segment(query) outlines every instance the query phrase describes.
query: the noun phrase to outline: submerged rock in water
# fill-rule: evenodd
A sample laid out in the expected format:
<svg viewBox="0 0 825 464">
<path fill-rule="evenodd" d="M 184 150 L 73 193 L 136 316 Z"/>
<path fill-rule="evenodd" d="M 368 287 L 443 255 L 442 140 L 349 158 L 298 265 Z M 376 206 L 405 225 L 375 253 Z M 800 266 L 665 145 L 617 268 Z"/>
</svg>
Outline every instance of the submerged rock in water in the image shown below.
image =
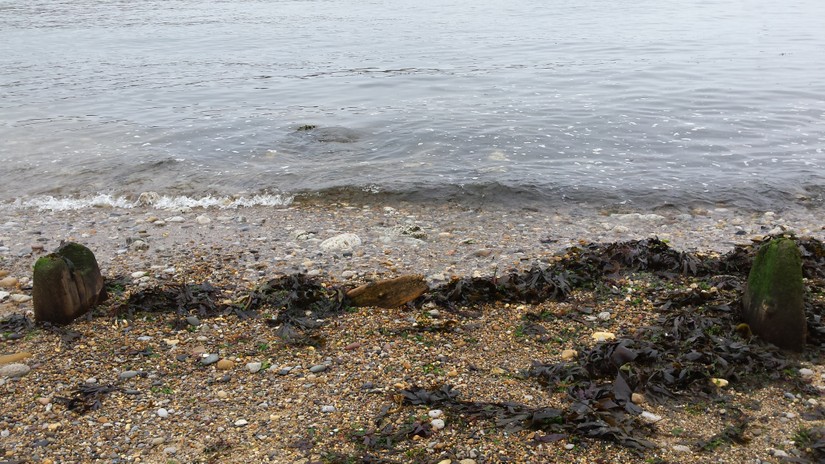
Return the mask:
<svg viewBox="0 0 825 464">
<path fill-rule="evenodd" d="M 34 312 L 36 320 L 62 324 L 67 324 L 88 311 L 106 298 L 103 279 L 93 253 L 86 246 L 70 242 L 63 245 L 54 253 L 39 258 L 34 266 L 33 285 Z"/>
<path fill-rule="evenodd" d="M 310 124 L 306 124 L 297 128 L 294 134 L 303 136 L 322 143 L 341 143 L 343 144 L 354 143 L 360 140 L 362 136 L 362 132 L 349 128 L 338 126 L 320 127 Z"/>
<path fill-rule="evenodd" d="M 804 291 L 801 254 L 795 242 L 786 238 L 780 238 L 771 241 L 761 247 L 755 258 L 749 276 L 743 302 L 743 317 L 753 333 L 761 338 L 782 348 L 797 351 L 804 351 L 807 325 L 804 309 Z"/>
</svg>

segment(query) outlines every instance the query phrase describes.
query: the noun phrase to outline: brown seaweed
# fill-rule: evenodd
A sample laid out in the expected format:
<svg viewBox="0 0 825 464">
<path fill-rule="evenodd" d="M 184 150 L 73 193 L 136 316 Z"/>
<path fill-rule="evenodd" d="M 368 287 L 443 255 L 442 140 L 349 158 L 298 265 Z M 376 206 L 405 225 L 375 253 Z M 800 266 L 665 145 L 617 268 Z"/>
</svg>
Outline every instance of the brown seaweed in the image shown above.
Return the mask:
<svg viewBox="0 0 825 464">
<path fill-rule="evenodd" d="M 112 385 L 86 384 L 80 384 L 72 393 L 71 398 L 61 397 L 54 397 L 53 400 L 57 403 L 65 405 L 67 409 L 74 412 L 82 415 L 90 411 L 102 408 L 102 400 L 109 393 L 120 390 L 119 388 Z"/>
</svg>

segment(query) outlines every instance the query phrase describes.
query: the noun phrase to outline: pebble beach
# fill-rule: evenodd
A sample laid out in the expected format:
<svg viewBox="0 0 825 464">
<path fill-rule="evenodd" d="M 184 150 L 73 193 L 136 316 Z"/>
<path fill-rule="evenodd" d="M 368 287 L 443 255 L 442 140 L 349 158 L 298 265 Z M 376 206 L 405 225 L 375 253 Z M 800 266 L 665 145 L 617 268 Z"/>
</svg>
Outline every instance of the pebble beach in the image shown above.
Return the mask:
<svg viewBox="0 0 825 464">
<path fill-rule="evenodd" d="M 202 321 L 193 316 L 184 328 L 175 328 L 175 313 L 124 318 L 105 312 L 119 302 L 109 300 L 93 318 L 82 318 L 70 326 L 82 335 L 68 350 L 57 335 L 41 329 L 0 343 L 0 356 L 18 356 L 0 367 L 21 366 L 0 376 L 4 405 L 0 420 L 0 462 L 379 462 L 346 460 L 342 457 L 366 456 L 357 438 L 400 388 L 450 383 L 470 401 L 515 402 L 535 407 L 561 404 L 563 394 L 522 380 L 515 374 L 535 361 L 550 362 L 594 342 L 591 332 L 621 333 L 653 316 L 643 307 L 628 305 L 625 298 L 591 302 L 600 317 L 548 328 L 557 342 L 541 343 L 517 333 L 517 322 L 528 312 L 564 313 L 587 294 L 578 294 L 570 301 L 534 305 L 486 304 L 472 309 L 478 316 L 470 319 L 434 308 L 360 308 L 327 322 L 320 330 L 324 346 L 284 346 L 261 319 L 241 320 L 231 315 Z M 223 290 L 228 301 L 277 276 L 302 273 L 331 285 L 354 287 L 362 283 L 409 274 L 422 274 L 432 288 L 455 277 L 488 276 L 551 262 L 563 249 L 585 242 L 610 242 L 657 237 L 678 250 L 721 254 L 761 236 L 791 232 L 825 241 L 825 216 L 816 210 L 742 211 L 726 208 L 661 209 L 645 211 L 575 207 L 510 209 L 456 205 L 324 203 L 304 201 L 281 207 L 204 208 L 104 207 L 61 211 L 0 205 L 0 317 L 31 313 L 31 268 L 37 257 L 58 247 L 62 241 L 76 241 L 94 250 L 105 279 L 124 278 L 127 293 L 175 283 L 209 282 Z M 735 399 L 759 402 L 747 444 L 698 452 L 689 442 L 718 433 L 727 406 L 708 402 L 698 413 L 689 403 L 675 409 L 640 401 L 655 427 L 657 448 L 641 456 L 613 443 L 573 438 L 544 443 L 528 430 L 510 434 L 483 423 L 470 423 L 437 409 L 413 408 L 396 419 L 429 422 L 433 435 L 408 441 L 387 462 L 477 463 L 488 462 L 775 462 L 796 455 L 800 430 L 825 425 L 825 421 L 803 421 L 802 415 L 822 405 L 825 377 L 823 362 L 800 354 L 798 376 L 812 387 L 806 395 L 772 386 L 758 391 L 738 391 L 735 384 L 725 386 Z M 113 385 L 98 407 L 81 416 L 60 402 L 80 385 Z M 451 331 L 415 332 L 422 319 L 456 326 Z"/>
</svg>

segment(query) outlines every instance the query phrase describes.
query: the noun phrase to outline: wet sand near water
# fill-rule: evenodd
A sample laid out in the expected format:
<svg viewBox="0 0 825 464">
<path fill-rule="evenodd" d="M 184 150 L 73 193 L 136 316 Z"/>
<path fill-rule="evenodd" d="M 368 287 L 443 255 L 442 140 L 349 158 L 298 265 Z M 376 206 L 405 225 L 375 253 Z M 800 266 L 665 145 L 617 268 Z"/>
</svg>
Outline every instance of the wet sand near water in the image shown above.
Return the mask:
<svg viewBox="0 0 825 464">
<path fill-rule="evenodd" d="M 825 215 L 810 211 L 753 213 L 722 209 L 661 213 L 619 213 L 571 208 L 546 211 L 475 209 L 452 205 L 395 204 L 391 206 L 333 204 L 270 208 L 156 210 L 148 208 L 95 208 L 73 211 L 44 211 L 0 207 L 0 257 L 3 267 L 26 276 L 37 255 L 57 248 L 62 240 L 76 241 L 93 249 L 105 276 L 172 268 L 179 257 L 198 253 L 204 261 L 213 258 L 231 259 L 246 280 L 253 281 L 279 274 L 304 272 L 334 281 L 364 280 L 410 273 L 424 274 L 434 284 L 456 276 L 490 275 L 512 269 L 523 269 L 550 258 L 559 251 L 582 242 L 610 242 L 658 237 L 677 250 L 726 252 L 751 238 L 785 231 L 820 239 L 825 239 Z M 320 247 L 323 241 L 341 234 L 356 234 L 362 243 L 349 250 L 326 251 Z"/>
</svg>

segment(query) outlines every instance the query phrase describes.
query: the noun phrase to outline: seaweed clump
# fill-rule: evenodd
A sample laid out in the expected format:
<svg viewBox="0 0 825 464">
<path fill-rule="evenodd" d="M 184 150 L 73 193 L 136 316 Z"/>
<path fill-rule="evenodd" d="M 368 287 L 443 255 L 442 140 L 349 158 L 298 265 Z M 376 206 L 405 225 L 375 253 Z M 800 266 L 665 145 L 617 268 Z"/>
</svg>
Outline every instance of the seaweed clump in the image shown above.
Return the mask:
<svg viewBox="0 0 825 464">
<path fill-rule="evenodd" d="M 741 291 L 756 250 L 761 243 L 739 247 L 724 256 L 705 256 L 674 251 L 657 239 L 603 245 L 591 244 L 569 250 L 550 266 L 488 279 L 457 279 L 431 292 L 424 300 L 452 308 L 494 301 L 533 303 L 550 299 L 563 300 L 576 288 L 597 289 L 641 271 L 665 284 L 648 291 L 657 311 L 656 321 L 644 327 L 634 327 L 614 341 L 598 343 L 578 356 L 577 362 L 535 363 L 524 371 L 526 381 L 532 379 L 550 389 L 564 388 L 570 403 L 564 408 L 530 408 L 520 404 L 460 401 L 458 392 L 448 385 L 430 389 L 416 387 L 398 391 L 404 405 L 438 406 L 469 420 L 488 419 L 507 430 L 532 429 L 547 433 L 538 439 L 551 442 L 571 435 L 612 441 L 641 453 L 655 445 L 649 440 L 655 426 L 632 401 L 633 393 L 642 393 L 650 401 L 675 407 L 688 401 L 731 401 L 713 381 L 723 379 L 757 387 L 767 382 L 788 380 L 786 373 L 794 364 L 775 346 L 759 342 L 740 326 Z M 719 434 L 693 444 L 698 451 L 710 451 L 719 446 L 745 443 L 749 416 L 731 404 L 728 424 Z M 814 239 L 795 239 L 803 253 L 803 266 L 811 288 L 822 288 L 825 248 Z M 808 301 L 809 349 L 822 349 L 822 297 Z M 373 429 L 370 444 L 391 443 L 405 434 L 387 425 Z M 391 424 L 380 415 L 377 422 Z"/>
</svg>

